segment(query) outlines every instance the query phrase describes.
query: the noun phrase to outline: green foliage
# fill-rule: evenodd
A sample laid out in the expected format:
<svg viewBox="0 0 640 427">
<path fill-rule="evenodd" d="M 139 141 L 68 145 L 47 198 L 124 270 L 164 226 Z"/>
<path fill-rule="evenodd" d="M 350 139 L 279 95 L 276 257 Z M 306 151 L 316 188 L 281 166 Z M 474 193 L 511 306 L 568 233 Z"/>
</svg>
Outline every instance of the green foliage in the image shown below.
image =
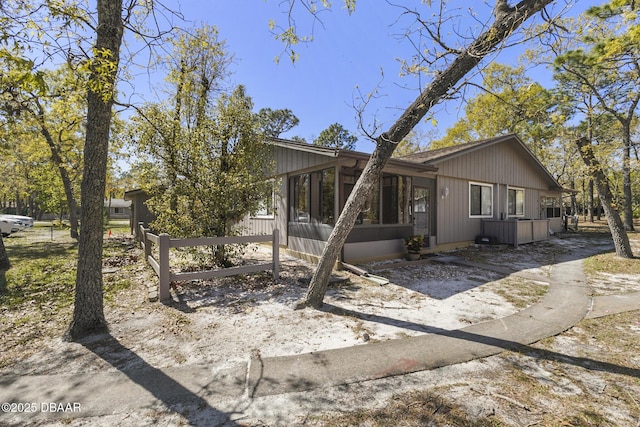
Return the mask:
<svg viewBox="0 0 640 427">
<path fill-rule="evenodd" d="M 637 83 L 640 79 L 640 45 L 637 38 L 640 22 L 637 11 L 638 6 L 633 2 L 615 0 L 600 6 L 589 9 L 587 15 L 568 23 L 578 30 L 578 36 L 567 40 L 560 38 L 552 42 L 554 51 L 563 53 L 556 57 L 553 64 L 554 76 L 564 105 L 563 115 L 567 120 L 576 119 L 581 123 L 577 126 L 571 124 L 575 131 L 587 137 L 593 145 L 594 155 L 608 177 L 616 207 L 624 211 L 624 226 L 630 231 L 633 227 L 633 212 L 639 206 L 637 193 L 633 189 L 637 174 L 631 164 L 632 135 L 637 126 L 637 108 L 640 101 L 640 88 Z"/>
<path fill-rule="evenodd" d="M 411 154 L 427 150 L 429 146 L 430 142 L 427 134 L 423 132 L 418 131 L 414 129 L 400 142 L 394 151 L 393 156 L 397 158 L 405 156 Z"/>
<path fill-rule="evenodd" d="M 338 123 L 331 124 L 327 129 L 320 132 L 319 136 L 314 140 L 314 144 L 317 145 L 339 149 L 353 150 L 358 139 L 347 130 L 343 128 L 343 126 Z"/>
<path fill-rule="evenodd" d="M 67 212 L 67 198 L 61 176 L 64 172 L 69 182 L 69 194 L 78 199 L 83 159 L 84 124 L 86 112 L 86 79 L 74 73 L 65 64 L 60 69 L 41 72 L 45 90 L 41 93 L 36 87 L 24 88 L 15 83 L 14 77 L 20 77 L 12 72 L 5 74 L 2 79 L 2 90 L 11 92 L 10 100 L 6 98 L 0 105 L 10 119 L 5 124 L 1 138 L 6 142 L 1 149 L 5 161 L 1 168 L 6 169 L 0 178 L 0 192 L 9 200 L 28 200 L 40 210 L 57 214 L 63 212 Z"/>
<path fill-rule="evenodd" d="M 52 306 L 58 308 L 71 305 L 73 301 L 73 285 L 75 277 L 74 265 L 77 254 L 77 247 L 64 242 L 27 242 L 24 238 L 20 241 L 12 240 L 5 244 L 13 267 L 6 272 L 6 289 L 0 295 L 0 305 L 12 309 L 17 309 L 25 304 L 34 304 L 50 310 Z"/>
<path fill-rule="evenodd" d="M 283 109 L 273 110 L 269 108 L 262 108 L 257 114 L 256 118 L 260 129 L 266 136 L 278 138 L 281 134 L 290 130 L 299 124 L 299 120 L 290 109 Z"/>
<path fill-rule="evenodd" d="M 294 63 L 299 60 L 300 54 L 294 49 L 298 44 L 311 42 L 314 37 L 310 34 L 302 36 L 296 22 L 291 15 L 295 5 L 295 0 L 286 0 L 281 3 L 283 8 L 287 9 L 288 21 L 285 27 L 281 26 L 273 19 L 269 20 L 269 27 L 275 39 L 281 42 L 284 46 L 284 52 L 288 55 L 291 62 Z M 330 10 L 333 6 L 331 1 L 325 0 L 305 0 L 300 2 L 313 19 L 318 19 L 318 13 L 324 11 Z M 350 15 L 355 11 L 356 4 L 356 0 L 343 0 L 344 7 Z M 276 62 L 280 62 L 281 54 L 275 57 Z"/>
<path fill-rule="evenodd" d="M 424 246 L 424 236 L 422 235 L 415 235 L 405 239 L 405 245 L 408 251 L 412 253 L 419 253 L 420 251 Z"/>
<path fill-rule="evenodd" d="M 222 42 L 217 41 L 217 29 L 206 27 L 193 38 L 180 37 L 175 40 L 168 81 L 175 94 L 172 105 L 148 104 L 132 119 L 128 131 L 130 139 L 137 143 L 142 159 L 138 176 L 144 189 L 151 197 L 147 203 L 158 219 L 151 225 L 157 230 L 178 237 L 227 236 L 237 233 L 236 224 L 247 214 L 258 210 L 262 201 L 273 191 L 273 183 L 265 178 L 271 174 L 271 161 L 270 146 L 263 142 L 256 118 L 252 111 L 253 105 L 243 86 L 239 86 L 230 94 L 217 95 L 214 89 L 219 88 L 229 59 Z M 219 264 L 228 264 L 229 256 L 220 248 L 212 248 L 212 255 Z"/>
<path fill-rule="evenodd" d="M 267 180 L 271 165 L 270 147 L 261 141 L 252 112 L 252 103 L 240 85 L 231 95 L 222 95 L 219 99 L 213 117 L 207 120 L 205 129 L 196 129 L 190 134 L 189 143 L 181 146 L 178 152 L 180 161 L 177 165 L 178 180 L 163 187 L 149 188 L 154 195 L 147 203 L 157 215 L 157 219 L 153 224 L 154 228 L 178 237 L 223 236 L 236 234 L 235 226 L 246 214 L 257 211 L 265 197 L 273 192 L 273 183 Z"/>
<path fill-rule="evenodd" d="M 493 63 L 486 67 L 482 85 L 485 92 L 481 93 L 468 101 L 465 108 L 465 117 L 448 130 L 444 138 L 434 143 L 432 148 L 438 148 L 511 133 L 517 134 L 533 152 L 537 157 L 544 161 L 549 157 L 549 148 L 556 134 L 556 129 L 551 119 L 551 115 L 555 104 L 552 94 L 537 83 L 528 78 L 523 67 L 514 68 L 509 66 Z"/>
</svg>

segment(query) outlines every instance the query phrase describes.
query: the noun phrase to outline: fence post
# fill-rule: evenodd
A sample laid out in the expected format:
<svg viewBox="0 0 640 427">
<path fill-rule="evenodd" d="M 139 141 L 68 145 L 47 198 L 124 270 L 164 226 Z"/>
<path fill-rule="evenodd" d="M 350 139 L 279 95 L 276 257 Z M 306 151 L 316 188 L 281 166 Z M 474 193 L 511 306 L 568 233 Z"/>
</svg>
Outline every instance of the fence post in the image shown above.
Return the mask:
<svg viewBox="0 0 640 427">
<path fill-rule="evenodd" d="M 272 250 L 273 276 L 275 280 L 279 280 L 279 229 L 275 228 L 272 235 Z"/>
<path fill-rule="evenodd" d="M 170 299 L 170 284 L 171 280 L 170 273 L 169 258 L 170 236 L 165 233 L 159 234 L 159 261 L 158 259 L 159 267 L 159 300 L 162 301 Z"/>
<path fill-rule="evenodd" d="M 147 233 L 149 230 L 144 228 L 144 223 L 140 221 L 139 226 L 139 235 L 141 244 L 144 250 L 145 263 L 146 262 L 148 262 L 148 259 L 152 252 L 150 243 L 147 239 Z"/>
<path fill-rule="evenodd" d="M 135 239 L 139 241 L 144 242 L 145 237 L 144 222 L 139 221 L 141 222 L 138 222 L 137 227 L 135 231 Z"/>
</svg>

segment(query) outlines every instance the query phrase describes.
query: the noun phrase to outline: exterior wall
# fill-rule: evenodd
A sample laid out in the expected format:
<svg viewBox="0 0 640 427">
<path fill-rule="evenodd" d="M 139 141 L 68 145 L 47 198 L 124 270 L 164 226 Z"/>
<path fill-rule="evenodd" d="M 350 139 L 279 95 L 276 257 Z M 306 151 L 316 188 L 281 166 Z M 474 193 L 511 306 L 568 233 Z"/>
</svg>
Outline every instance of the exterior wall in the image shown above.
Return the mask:
<svg viewBox="0 0 640 427">
<path fill-rule="evenodd" d="M 541 219 L 540 199 L 542 195 L 557 195 L 561 193 L 549 191 L 549 183 L 544 179 L 536 165 L 525 156 L 523 151 L 507 143 L 498 143 L 436 164 L 439 168 L 437 180 L 437 245 L 445 245 L 458 242 L 463 243 L 472 241 L 483 232 L 482 218 L 469 218 L 469 182 L 493 184 L 493 219 L 507 219 L 508 206 L 507 191 L 509 186 L 524 189 L 525 195 L 524 215 L 520 218 Z M 550 228 L 554 231 L 559 231 L 563 224 L 557 219 L 551 219 Z"/>
<path fill-rule="evenodd" d="M 263 235 L 272 234 L 276 227 L 279 231 L 280 246 L 286 246 L 287 242 L 287 213 L 286 198 L 288 181 L 285 175 L 277 177 L 275 182 L 279 183 L 275 196 L 275 214 L 271 217 L 253 217 L 248 215 L 238 224 L 242 229 L 242 235 Z"/>
<path fill-rule="evenodd" d="M 343 250 L 343 258 L 344 262 L 355 264 L 385 259 L 398 258 L 403 257 L 406 252 L 403 239 L 394 239 L 392 240 L 382 240 L 353 243 L 345 243 Z"/>
<path fill-rule="evenodd" d="M 498 183 L 511 186 L 544 189 L 549 189 L 549 184 L 541 175 L 539 171 L 533 164 L 533 160 L 529 161 L 522 150 L 504 142 L 491 145 L 452 159 L 435 163 L 439 169 L 437 174 L 441 177 L 456 177 L 474 181 Z"/>
<path fill-rule="evenodd" d="M 457 242 L 462 242 L 474 240 L 475 236 L 481 233 L 482 225 L 482 219 L 478 218 L 469 218 L 469 181 L 464 179 L 458 179 L 450 177 L 443 177 L 439 176 L 437 179 L 437 192 L 436 196 L 437 212 L 437 221 L 436 244 L 439 245 Z"/>
<path fill-rule="evenodd" d="M 483 218 L 469 218 L 469 182 L 477 182 L 493 185 L 493 220 L 509 219 L 507 193 L 509 186 L 525 190 L 524 214 L 518 217 L 524 219 L 542 219 L 540 201 L 541 196 L 558 196 L 559 192 L 549 191 L 551 182 L 540 170 L 539 165 L 517 144 L 512 144 L 508 141 L 485 146 L 450 159 L 432 163 L 438 170 L 436 178 L 414 177 L 413 185 L 426 186 L 431 189 L 432 222 L 430 239 L 430 250 L 461 246 L 473 242 L 475 238 L 483 233 Z M 316 260 L 321 254 L 333 226 L 325 224 L 288 223 L 288 183 L 290 176 L 322 169 L 340 164 L 336 158 L 310 151 L 274 146 L 274 155 L 280 183 L 276 213 L 273 218 L 244 218 L 245 234 L 269 234 L 276 226 L 280 231 L 281 245 L 286 247 L 294 254 Z M 353 263 L 402 256 L 405 251 L 403 237 L 413 234 L 413 224 L 380 225 L 355 225 L 343 248 L 343 261 Z M 561 231 L 562 218 L 551 218 L 548 227 L 554 231 Z M 339 191 L 344 188 L 336 173 L 336 210 L 342 200 Z M 403 174 L 401 169 L 393 173 Z"/>
<path fill-rule="evenodd" d="M 278 146 L 273 146 L 273 152 L 276 169 L 276 174 L 280 176 L 294 171 L 298 172 L 306 169 L 315 168 L 325 164 L 335 164 L 335 158 L 310 152 L 290 149 Z"/>
<path fill-rule="evenodd" d="M 129 207 L 123 208 L 122 207 L 116 208 L 113 207 L 109 209 L 109 218 L 112 219 L 129 219 L 131 215 L 131 210 Z"/>
</svg>

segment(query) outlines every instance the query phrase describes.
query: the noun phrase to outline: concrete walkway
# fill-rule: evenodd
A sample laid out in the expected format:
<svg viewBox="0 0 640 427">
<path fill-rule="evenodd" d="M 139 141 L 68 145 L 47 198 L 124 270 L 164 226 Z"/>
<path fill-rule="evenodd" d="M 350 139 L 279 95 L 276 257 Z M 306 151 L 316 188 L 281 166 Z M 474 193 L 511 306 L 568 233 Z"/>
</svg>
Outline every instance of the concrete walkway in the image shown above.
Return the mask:
<svg viewBox="0 0 640 427">
<path fill-rule="evenodd" d="M 640 293 L 618 296 L 591 298 L 582 269 L 582 260 L 566 257 L 551 268 L 548 292 L 539 302 L 514 315 L 456 330 L 432 328 L 431 334 L 337 349 L 290 356 L 265 358 L 254 356 L 250 361 L 225 370 L 214 371 L 208 366 L 194 366 L 160 369 L 151 366 L 133 371 L 94 372 L 81 375 L 49 375 L 14 377 L 0 377 L 0 402 L 33 403 L 36 410 L 28 413 L 0 413 L 0 424 L 19 424 L 44 418 L 83 417 L 129 413 L 160 405 L 178 407 L 186 402 L 224 420 L 228 420 L 223 402 L 249 401 L 254 397 L 302 391 L 328 386 L 371 380 L 441 367 L 492 355 L 508 350 L 527 352 L 529 344 L 565 331 L 586 317 L 596 317 L 623 311 L 640 309 Z M 64 411 L 52 411 L 51 403 L 81 405 L 75 413 L 72 406 L 66 406 Z M 187 422 L 199 424 L 193 414 L 186 414 Z"/>
</svg>

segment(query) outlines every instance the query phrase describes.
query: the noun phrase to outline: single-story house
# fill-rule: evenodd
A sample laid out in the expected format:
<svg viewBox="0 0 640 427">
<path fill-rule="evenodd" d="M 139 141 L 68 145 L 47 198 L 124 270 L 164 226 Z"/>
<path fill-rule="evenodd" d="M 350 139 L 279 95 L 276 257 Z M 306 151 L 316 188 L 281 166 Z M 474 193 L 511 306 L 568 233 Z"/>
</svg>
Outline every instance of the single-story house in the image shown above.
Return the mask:
<svg viewBox="0 0 640 427">
<path fill-rule="evenodd" d="M 131 201 L 122 199 L 114 198 L 109 199 L 104 199 L 104 207 L 107 211 L 108 218 L 113 219 L 129 219 L 131 214 Z"/>
<path fill-rule="evenodd" d="M 402 256 L 405 252 L 404 239 L 413 235 L 425 235 L 425 251 L 439 251 L 467 245 L 484 236 L 486 241 L 515 244 L 544 239 L 552 232 L 562 231 L 561 187 L 557 181 L 517 136 L 507 135 L 388 160 L 377 188 L 359 217 L 343 247 L 340 261 L 355 263 Z M 275 161 L 274 194 L 258 214 L 248 217 L 242 223 L 245 234 L 269 234 L 275 228 L 279 229 L 281 245 L 296 256 L 313 259 L 320 255 L 346 200 L 370 156 L 365 153 L 336 149 L 279 139 L 273 139 L 273 153 Z"/>
</svg>

